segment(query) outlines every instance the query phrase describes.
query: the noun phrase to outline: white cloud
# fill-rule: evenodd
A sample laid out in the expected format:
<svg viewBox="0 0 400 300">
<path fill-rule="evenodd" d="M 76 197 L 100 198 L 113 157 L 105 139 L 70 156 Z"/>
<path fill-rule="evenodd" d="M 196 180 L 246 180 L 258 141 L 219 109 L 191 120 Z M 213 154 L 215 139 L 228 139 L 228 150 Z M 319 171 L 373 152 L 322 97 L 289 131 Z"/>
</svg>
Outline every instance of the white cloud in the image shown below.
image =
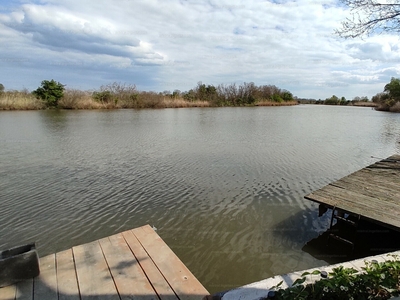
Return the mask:
<svg viewBox="0 0 400 300">
<path fill-rule="evenodd" d="M 140 0 L 102 1 L 88 0 L 82 1 L 72 0 L 66 1 L 52 0 L 17 5 L 0 11 L 0 37 L 9 47 L 0 49 L 0 55 L 7 68 L 14 70 L 14 75 L 0 80 L 6 86 L 17 88 L 24 86 L 34 88 L 44 79 L 60 76 L 54 79 L 69 85 L 95 89 L 102 84 L 117 81 L 132 83 L 143 89 L 166 90 L 187 90 L 195 86 L 198 81 L 211 84 L 252 81 L 258 84 L 275 84 L 301 97 L 326 98 L 333 94 L 348 95 L 362 94 L 367 86 L 382 87 L 372 93 L 378 93 L 390 79 L 385 77 L 390 67 L 391 76 L 399 76 L 400 57 L 399 38 L 392 35 L 383 35 L 360 40 L 340 40 L 333 33 L 348 12 L 334 0 L 317 1 L 309 0 L 287 1 L 194 0 L 182 1 Z M 21 76 L 35 71 L 38 75 L 31 79 Z M 10 58 L 21 59 L 17 63 Z"/>
</svg>

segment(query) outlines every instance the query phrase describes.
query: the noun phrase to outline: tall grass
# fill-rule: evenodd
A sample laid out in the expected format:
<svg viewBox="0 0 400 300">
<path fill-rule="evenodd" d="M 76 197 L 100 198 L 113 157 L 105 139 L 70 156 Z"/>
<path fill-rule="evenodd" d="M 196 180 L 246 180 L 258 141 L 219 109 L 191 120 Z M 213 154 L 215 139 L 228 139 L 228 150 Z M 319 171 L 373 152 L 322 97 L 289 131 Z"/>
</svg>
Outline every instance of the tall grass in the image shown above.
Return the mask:
<svg viewBox="0 0 400 300">
<path fill-rule="evenodd" d="M 0 92 L 0 110 L 40 110 L 46 108 L 42 100 L 36 99 L 33 95 L 26 91 L 10 91 L 6 92 Z"/>
<path fill-rule="evenodd" d="M 297 101 L 292 101 L 285 96 L 293 97 L 290 93 L 285 90 L 281 90 L 274 86 L 263 86 L 257 87 L 252 83 L 240 85 L 220 85 L 216 87 L 199 83 L 197 87 L 187 92 L 181 92 L 176 89 L 173 93 L 167 92 L 160 93 L 148 91 L 138 91 L 135 85 L 117 83 L 104 85 L 95 91 L 84 91 L 73 89 L 66 89 L 63 96 L 58 102 L 58 108 L 65 109 L 108 109 L 131 108 L 137 109 L 148 108 L 172 108 L 195 107 L 236 106 L 263 106 L 296 105 Z M 35 96 L 27 91 L 17 92 L 2 92 L 0 95 L 0 109 L 4 110 L 45 109 L 46 107 L 44 101 L 36 99 Z"/>
<path fill-rule="evenodd" d="M 255 106 L 287 106 L 298 105 L 298 102 L 296 101 L 290 101 L 280 102 L 270 101 L 266 101 L 260 100 L 262 101 L 257 101 L 255 104 Z"/>
<path fill-rule="evenodd" d="M 398 112 L 396 113 L 400 112 L 400 102 L 396 102 L 392 107 L 390 107 L 389 111 L 392 112 Z"/>
<path fill-rule="evenodd" d="M 64 109 L 92 109 L 107 108 L 107 107 L 98 102 L 93 99 L 91 92 L 86 91 L 82 91 L 74 89 L 68 89 L 64 91 L 64 95 L 62 99 L 58 102 L 58 107 Z"/>
</svg>

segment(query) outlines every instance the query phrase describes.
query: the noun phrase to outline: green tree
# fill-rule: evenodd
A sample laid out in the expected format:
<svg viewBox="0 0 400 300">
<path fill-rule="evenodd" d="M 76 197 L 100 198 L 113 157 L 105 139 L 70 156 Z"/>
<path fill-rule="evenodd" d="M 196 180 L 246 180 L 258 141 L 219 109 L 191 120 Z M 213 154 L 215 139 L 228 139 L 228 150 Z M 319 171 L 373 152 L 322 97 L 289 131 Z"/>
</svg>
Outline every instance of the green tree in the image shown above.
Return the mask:
<svg viewBox="0 0 400 300">
<path fill-rule="evenodd" d="M 377 109 L 376 107 L 377 110 L 390 111 L 398 111 L 398 108 L 392 108 L 396 105 L 397 107 L 400 100 L 400 78 L 396 78 L 392 77 L 390 82 L 389 83 L 385 85 L 384 90 L 383 92 L 379 93 L 372 97 L 373 102 L 378 104 Z"/>
<path fill-rule="evenodd" d="M 340 104 L 340 99 L 335 95 L 331 96 L 333 97 L 327 98 L 324 102 L 324 104 L 329 105 L 336 105 Z"/>
<path fill-rule="evenodd" d="M 49 80 L 44 80 L 41 82 L 41 86 L 39 88 L 32 92 L 37 98 L 44 100 L 47 106 L 50 107 L 57 107 L 58 103 L 59 100 L 63 97 L 64 93 L 64 87 L 61 83 L 57 82 L 52 79 L 53 80 L 47 81 Z"/>
<path fill-rule="evenodd" d="M 4 92 L 5 88 L 3 84 L 0 83 L 0 94 Z"/>
<path fill-rule="evenodd" d="M 293 95 L 292 93 L 288 91 L 284 91 L 282 95 L 282 99 L 285 101 L 292 101 L 293 99 Z"/>
<path fill-rule="evenodd" d="M 384 88 L 384 92 L 386 92 L 393 101 L 396 102 L 400 101 L 400 78 L 396 78 L 392 77 L 390 83 L 386 84 Z"/>
</svg>

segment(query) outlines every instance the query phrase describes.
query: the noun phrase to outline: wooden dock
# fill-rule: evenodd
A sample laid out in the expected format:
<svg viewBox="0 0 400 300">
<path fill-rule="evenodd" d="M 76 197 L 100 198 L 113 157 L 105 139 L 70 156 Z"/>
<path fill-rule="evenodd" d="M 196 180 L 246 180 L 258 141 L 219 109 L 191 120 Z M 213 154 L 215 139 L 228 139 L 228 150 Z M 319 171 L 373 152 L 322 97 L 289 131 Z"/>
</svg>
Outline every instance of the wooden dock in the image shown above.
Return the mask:
<svg viewBox="0 0 400 300">
<path fill-rule="evenodd" d="M 67 250 L 44 257 L 40 259 L 40 276 L 30 280 L 21 282 L 11 286 L 0 288 L 0 300 L 76 300 L 80 299 L 85 300 L 105 299 L 109 300 L 138 299 L 144 300 L 167 299 L 186 299 L 190 300 L 201 299 L 209 294 L 201 284 L 150 226 L 145 226 L 127 231 Z"/>
<path fill-rule="evenodd" d="M 394 155 L 375 163 L 347 176 L 305 196 L 306 199 L 325 205 L 328 208 L 336 208 L 357 215 L 363 218 L 400 231 L 400 155 Z"/>
</svg>

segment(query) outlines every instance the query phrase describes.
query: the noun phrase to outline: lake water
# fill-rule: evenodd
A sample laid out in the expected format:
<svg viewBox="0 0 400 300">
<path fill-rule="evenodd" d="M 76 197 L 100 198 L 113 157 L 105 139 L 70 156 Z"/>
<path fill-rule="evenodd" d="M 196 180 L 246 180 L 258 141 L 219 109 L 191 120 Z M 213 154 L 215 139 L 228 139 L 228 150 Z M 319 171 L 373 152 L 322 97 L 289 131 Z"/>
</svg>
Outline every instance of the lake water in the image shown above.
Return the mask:
<svg viewBox="0 0 400 300">
<path fill-rule="evenodd" d="M 369 108 L 302 105 L 291 107 L 217 108 L 169 109 L 162 110 L 54 111 L 0 112 L 0 250 L 35 240 L 41 256 L 146 224 L 156 227 L 158 233 L 211 293 L 239 286 L 277 274 L 319 266 L 327 263 L 301 250 L 303 245 L 326 229 L 329 223 L 328 217 L 318 218 L 318 206 L 302 198 L 308 193 L 376 161 L 372 156 L 385 158 L 400 151 L 400 115 L 374 111 Z"/>
</svg>

